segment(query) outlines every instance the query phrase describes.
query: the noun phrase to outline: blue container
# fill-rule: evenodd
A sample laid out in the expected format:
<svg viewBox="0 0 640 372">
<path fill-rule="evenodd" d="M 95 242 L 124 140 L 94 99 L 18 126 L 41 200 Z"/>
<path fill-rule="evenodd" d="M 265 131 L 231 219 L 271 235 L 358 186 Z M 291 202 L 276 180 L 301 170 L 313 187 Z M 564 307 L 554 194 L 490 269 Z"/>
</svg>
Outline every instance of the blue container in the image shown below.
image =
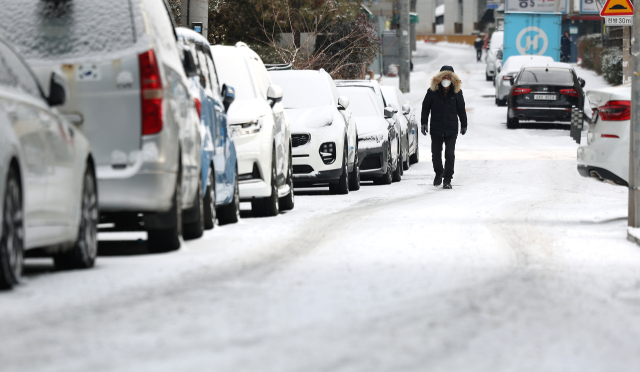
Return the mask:
<svg viewBox="0 0 640 372">
<path fill-rule="evenodd" d="M 505 13 L 503 62 L 509 57 L 515 55 L 540 55 L 552 57 L 556 61 L 560 61 L 561 32 L 562 14 L 544 13 Z"/>
</svg>

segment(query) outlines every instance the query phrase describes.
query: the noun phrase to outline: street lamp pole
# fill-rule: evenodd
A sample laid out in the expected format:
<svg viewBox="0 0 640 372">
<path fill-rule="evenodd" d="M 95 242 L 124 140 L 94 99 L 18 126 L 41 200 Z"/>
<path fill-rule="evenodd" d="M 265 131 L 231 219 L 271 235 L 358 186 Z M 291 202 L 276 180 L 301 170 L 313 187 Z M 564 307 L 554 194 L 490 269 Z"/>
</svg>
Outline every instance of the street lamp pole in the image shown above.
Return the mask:
<svg viewBox="0 0 640 372">
<path fill-rule="evenodd" d="M 410 13 L 410 0 L 400 0 L 400 14 L 399 21 L 400 25 L 399 46 L 399 58 L 400 62 L 399 71 L 399 87 L 401 92 L 406 93 L 410 91 Z"/>
<path fill-rule="evenodd" d="M 631 62 L 631 78 L 632 82 L 631 103 L 630 153 L 629 172 L 629 204 L 628 223 L 629 227 L 636 228 L 640 227 L 640 123 L 640 24 L 640 7 L 634 7 L 632 31 Z M 628 236 L 629 240 L 637 241 L 630 233 Z"/>
</svg>

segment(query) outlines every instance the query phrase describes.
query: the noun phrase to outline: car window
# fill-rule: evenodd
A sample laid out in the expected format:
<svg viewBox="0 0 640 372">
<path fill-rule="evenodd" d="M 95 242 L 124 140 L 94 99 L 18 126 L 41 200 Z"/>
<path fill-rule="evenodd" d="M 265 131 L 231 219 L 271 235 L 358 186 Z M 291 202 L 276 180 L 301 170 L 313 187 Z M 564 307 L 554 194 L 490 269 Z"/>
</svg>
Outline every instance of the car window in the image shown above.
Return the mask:
<svg viewBox="0 0 640 372">
<path fill-rule="evenodd" d="M 336 86 L 332 78 L 327 73 L 326 78 L 327 80 L 331 89 L 332 94 L 334 98 L 334 102 L 337 103 L 340 96 Z"/>
<path fill-rule="evenodd" d="M 212 93 L 211 78 L 209 69 L 206 58 L 204 54 L 200 45 L 197 45 L 197 59 L 200 70 L 200 74 L 201 82 L 203 82 L 203 88 L 210 94 Z"/>
<path fill-rule="evenodd" d="M 211 56 L 208 52 L 206 55 L 207 65 L 208 65 L 211 78 L 211 84 L 214 94 L 219 94 L 221 90 L 220 85 L 218 79 L 217 72 Z"/>
<path fill-rule="evenodd" d="M 266 98 L 267 93 L 270 83 L 267 72 L 262 63 L 257 59 L 252 57 L 250 60 L 250 64 L 260 91 L 261 95 Z"/>
<path fill-rule="evenodd" d="M 301 78 L 299 74 L 277 73 L 272 75 L 273 82 L 283 89 L 283 98 L 282 102 L 285 109 L 302 109 L 325 106 L 328 106 L 332 104 L 331 96 L 332 94 L 328 84 L 320 75 L 313 78 Z"/>
<path fill-rule="evenodd" d="M 0 31 L 10 42 L 18 47 L 26 60 L 64 60 L 76 58 L 90 58 L 102 54 L 119 51 L 132 47 L 136 42 L 136 34 L 129 1 L 109 1 L 99 0 L 65 1 L 58 2 L 35 0 L 0 0 Z"/>
<path fill-rule="evenodd" d="M 523 70 L 518 78 L 518 83 L 525 83 L 536 84 L 540 83 L 545 84 L 551 84 L 570 85 L 574 83 L 573 76 L 570 70 L 566 69 L 559 69 L 537 68 L 533 69 L 529 68 L 524 70 Z"/>
<path fill-rule="evenodd" d="M 376 116 L 382 113 L 375 101 L 376 97 L 374 93 L 369 92 L 367 88 L 343 87 L 338 89 L 340 93 L 348 98 L 350 102 L 349 108 L 355 116 Z"/>
<path fill-rule="evenodd" d="M 42 98 L 39 87 L 32 74 L 28 69 L 12 50 L 5 44 L 0 41 L 0 85 L 8 86 L 19 89 L 37 98 Z"/>
<path fill-rule="evenodd" d="M 247 63 L 246 59 L 239 53 L 235 50 L 228 50 L 232 47 L 222 47 L 216 48 L 214 47 L 212 51 L 219 78 L 221 82 L 234 87 L 236 95 L 236 99 L 241 100 L 255 99 L 257 96 Z"/>
</svg>

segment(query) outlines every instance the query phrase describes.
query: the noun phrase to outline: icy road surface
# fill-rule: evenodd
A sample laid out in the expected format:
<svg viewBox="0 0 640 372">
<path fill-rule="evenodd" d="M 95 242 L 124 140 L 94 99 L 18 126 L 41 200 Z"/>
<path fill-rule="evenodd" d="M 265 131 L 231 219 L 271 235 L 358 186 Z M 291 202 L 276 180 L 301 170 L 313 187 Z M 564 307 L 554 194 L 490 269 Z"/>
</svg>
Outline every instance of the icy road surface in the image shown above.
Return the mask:
<svg viewBox="0 0 640 372">
<path fill-rule="evenodd" d="M 49 260 L 31 263 L 25 283 L 9 293 L 0 293 L 0 371 L 13 371 L 423 371 L 640 371 L 640 247 L 626 241 L 627 190 L 581 178 L 576 171 L 575 147 L 566 130 L 531 128 L 506 130 L 506 108 L 494 107 L 493 86 L 484 80 L 484 64 L 475 63 L 475 51 L 468 47 L 420 44 L 409 97 L 417 110 L 432 75 L 444 64 L 452 64 L 462 79 L 469 115 L 469 132 L 458 140 L 456 171 L 452 191 L 433 187 L 428 137 L 420 137 L 421 162 L 406 172 L 401 182 L 388 186 L 367 185 L 346 196 L 330 196 L 323 191 L 298 193 L 295 210 L 275 218 L 246 218 L 234 226 L 217 227 L 200 240 L 186 243 L 179 252 L 161 255 L 144 255 L 144 243 L 116 241 L 133 235 L 102 235 L 102 255 L 92 271 L 52 272 Z M 581 71 L 589 89 L 605 85 L 600 77 Z M 383 83 L 397 84 L 397 80 L 387 79 Z"/>
</svg>

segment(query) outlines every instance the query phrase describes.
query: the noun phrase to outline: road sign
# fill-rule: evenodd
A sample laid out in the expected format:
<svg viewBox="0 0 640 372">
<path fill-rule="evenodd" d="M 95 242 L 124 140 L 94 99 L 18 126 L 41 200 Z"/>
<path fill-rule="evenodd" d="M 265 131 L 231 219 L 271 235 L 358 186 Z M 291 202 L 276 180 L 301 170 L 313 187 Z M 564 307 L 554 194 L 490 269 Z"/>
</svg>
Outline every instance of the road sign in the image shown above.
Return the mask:
<svg viewBox="0 0 640 372">
<path fill-rule="evenodd" d="M 621 16 L 633 16 L 633 6 L 629 0 L 607 0 L 600 14 L 602 17 Z"/>
<path fill-rule="evenodd" d="M 605 25 L 608 26 L 632 26 L 633 22 L 633 17 L 631 16 L 608 16 L 603 18 L 605 18 Z"/>
</svg>

